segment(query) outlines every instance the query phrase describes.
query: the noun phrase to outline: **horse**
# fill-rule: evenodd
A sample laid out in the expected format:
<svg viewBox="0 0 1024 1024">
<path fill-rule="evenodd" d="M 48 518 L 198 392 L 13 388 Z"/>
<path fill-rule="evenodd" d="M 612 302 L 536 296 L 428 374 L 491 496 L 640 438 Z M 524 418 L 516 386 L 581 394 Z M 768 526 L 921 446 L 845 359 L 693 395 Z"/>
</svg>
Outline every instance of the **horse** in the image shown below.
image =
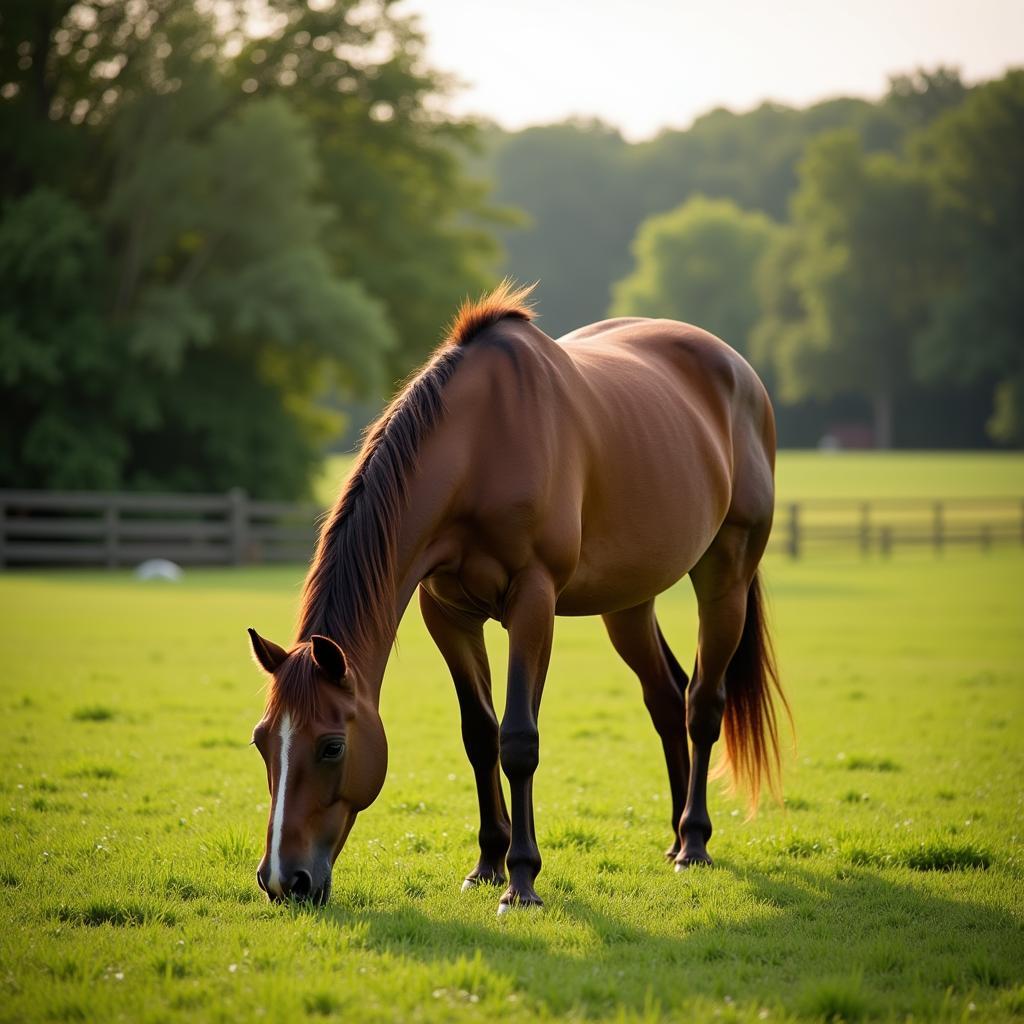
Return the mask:
<svg viewBox="0 0 1024 1024">
<path fill-rule="evenodd" d="M 321 531 L 304 587 L 294 643 L 287 650 L 249 629 L 253 656 L 269 678 L 265 711 L 252 737 L 265 762 L 272 804 L 257 882 L 272 900 L 328 901 L 333 867 L 357 816 L 375 800 L 386 778 L 387 742 L 378 709 L 382 680 L 399 621 L 416 590 L 427 630 L 446 662 L 457 692 L 464 746 L 475 777 L 480 816 L 478 861 L 462 884 L 505 886 L 497 911 L 542 905 L 534 885 L 542 864 L 534 822 L 533 779 L 539 760 L 539 714 L 556 615 L 601 615 L 615 650 L 639 679 L 644 701 L 663 748 L 671 796 L 673 841 L 666 854 L 678 869 L 711 864 L 707 788 L 712 747 L 724 732 L 725 760 L 755 809 L 763 781 L 778 792 L 780 753 L 775 698 L 788 710 L 772 652 L 758 572 L 771 527 L 774 507 L 775 426 L 770 400 L 754 369 L 722 340 L 692 325 L 633 317 L 604 320 L 554 340 L 533 324 L 530 292 L 506 281 L 482 299 L 462 304 L 443 342 L 368 430 L 356 463 Z M 688 574 L 698 602 L 699 622 L 695 668 L 690 679 L 669 648 L 655 614 L 655 598 Z M 498 620 L 509 635 L 506 708 L 499 724 L 495 713 L 483 624 Z M 498 766 L 507 779 L 511 807 L 506 803 Z"/>
</svg>

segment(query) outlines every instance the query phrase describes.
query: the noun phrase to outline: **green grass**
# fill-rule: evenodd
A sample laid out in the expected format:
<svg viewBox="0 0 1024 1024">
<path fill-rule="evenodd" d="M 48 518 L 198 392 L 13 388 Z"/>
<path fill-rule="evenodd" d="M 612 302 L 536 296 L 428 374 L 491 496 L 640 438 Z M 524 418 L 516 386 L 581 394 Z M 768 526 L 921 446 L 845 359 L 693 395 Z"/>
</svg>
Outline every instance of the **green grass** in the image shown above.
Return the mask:
<svg viewBox="0 0 1024 1024">
<path fill-rule="evenodd" d="M 407 616 L 384 690 L 383 712 L 392 748 L 388 781 L 376 805 L 362 816 L 338 864 L 333 902 L 322 912 L 269 906 L 254 883 L 269 803 L 259 756 L 245 744 L 261 707 L 261 682 L 246 650 L 246 624 L 282 641 L 289 633 L 302 570 L 191 571 L 181 585 L 137 584 L 126 573 L 43 573 L 0 576 L 4 670 L 0 691 L 0 809 L 4 839 L 0 853 L 0 1019 L 15 1020 L 453 1020 L 958 1020 L 1002 1021 L 1024 1014 L 1024 753 L 1020 742 L 1024 693 L 1021 588 L 1024 552 L 1002 548 L 994 553 L 901 554 L 889 563 L 768 560 L 767 570 L 781 658 L 797 718 L 800 750 L 789 764 L 786 811 L 770 805 L 748 823 L 741 803 L 713 791 L 715 869 L 675 875 L 663 861 L 669 811 L 660 752 L 633 678 L 612 653 L 597 620 L 560 620 L 542 718 L 542 764 L 536 782 L 545 910 L 495 919 L 496 891 L 457 891 L 475 856 L 476 813 L 471 774 L 461 749 L 453 690 L 415 612 Z M 662 621 L 683 663 L 693 658 L 694 606 L 685 585 L 662 598 Z M 492 659 L 501 662 L 504 634 L 491 631 Z"/>
<path fill-rule="evenodd" d="M 1005 452 L 850 452 L 822 453 L 810 451 L 781 451 L 777 462 L 777 485 L 780 502 L 823 497 L 865 499 L 884 497 L 895 498 L 1024 497 L 1024 454 Z"/>
</svg>

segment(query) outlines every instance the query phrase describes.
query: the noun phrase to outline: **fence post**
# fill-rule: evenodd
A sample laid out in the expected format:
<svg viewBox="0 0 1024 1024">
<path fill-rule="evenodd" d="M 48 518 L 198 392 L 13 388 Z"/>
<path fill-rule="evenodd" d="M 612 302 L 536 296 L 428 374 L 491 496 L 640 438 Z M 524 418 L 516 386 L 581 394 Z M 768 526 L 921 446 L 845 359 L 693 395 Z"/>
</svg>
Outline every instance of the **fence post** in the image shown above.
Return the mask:
<svg viewBox="0 0 1024 1024">
<path fill-rule="evenodd" d="M 245 491 L 239 488 L 234 488 L 228 492 L 228 503 L 230 539 L 230 560 L 232 564 L 239 565 L 244 564 L 248 540 L 248 519 L 247 496 Z"/>
<path fill-rule="evenodd" d="M 887 558 L 891 555 L 892 545 L 892 531 L 890 526 L 886 525 L 881 527 L 880 534 L 880 549 L 883 556 Z"/>
<path fill-rule="evenodd" d="M 944 507 L 942 501 L 936 501 L 933 506 L 933 546 L 937 554 L 942 552 L 944 544 Z"/>
<path fill-rule="evenodd" d="M 120 518 L 117 505 L 112 501 L 104 511 L 104 535 L 105 561 L 107 568 L 112 569 L 118 565 L 118 531 Z"/>
<path fill-rule="evenodd" d="M 794 502 L 789 505 L 789 538 L 788 549 L 791 559 L 799 559 L 801 546 L 800 541 L 800 508 L 799 504 Z"/>
<path fill-rule="evenodd" d="M 870 511 L 871 507 L 869 502 L 863 502 L 861 505 L 861 517 L 859 531 L 859 541 L 861 554 L 866 557 L 869 553 L 870 547 L 871 526 L 870 521 Z"/>
</svg>

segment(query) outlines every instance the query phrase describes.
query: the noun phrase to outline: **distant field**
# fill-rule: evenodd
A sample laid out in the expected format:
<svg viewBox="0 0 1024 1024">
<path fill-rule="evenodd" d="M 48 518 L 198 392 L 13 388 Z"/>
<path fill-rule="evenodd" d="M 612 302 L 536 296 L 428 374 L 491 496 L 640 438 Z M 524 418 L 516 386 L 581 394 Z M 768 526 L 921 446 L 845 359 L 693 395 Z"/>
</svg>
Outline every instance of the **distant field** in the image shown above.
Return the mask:
<svg viewBox="0 0 1024 1024">
<path fill-rule="evenodd" d="M 936 452 L 842 452 L 784 451 L 779 453 L 777 468 L 778 498 L 780 502 L 826 497 L 862 499 L 885 497 L 950 498 L 968 496 L 993 497 L 1024 497 L 1024 455 L 1017 453 Z M 325 506 L 334 500 L 351 464 L 351 456 L 333 456 L 328 461 L 316 489 L 317 500 Z"/>
<path fill-rule="evenodd" d="M 1024 499 L 1024 455 L 1017 453 L 937 452 L 836 452 L 784 451 L 779 454 L 777 466 L 777 488 L 780 501 L 827 497 L 865 499 L 885 497 L 898 498 L 1015 497 Z"/>
<path fill-rule="evenodd" d="M 661 754 L 634 679 L 615 657 L 596 620 L 560 620 L 541 722 L 542 758 L 536 784 L 545 910 L 495 919 L 496 891 L 457 891 L 475 856 L 476 813 L 471 774 L 461 749 L 453 690 L 415 612 L 407 616 L 384 690 L 383 713 L 392 749 L 388 780 L 378 803 L 361 817 L 337 866 L 332 904 L 316 912 L 269 906 L 253 880 L 265 833 L 268 800 L 260 757 L 246 744 L 261 707 L 260 679 L 248 656 L 243 628 L 251 623 L 278 641 L 289 638 L 302 569 L 191 571 L 180 585 L 140 585 L 123 573 L 0 574 L 0 708 L 0 888 L 0 1020 L 250 1021 L 816 1021 L 827 1020 L 1004 1021 L 1024 1018 L 1024 637 L 1021 630 L 1024 551 L 1009 547 L 986 556 L 973 551 L 903 555 L 886 562 L 768 559 L 767 570 L 782 665 L 797 719 L 800 752 L 789 764 L 786 811 L 770 805 L 748 823 L 740 803 L 713 789 L 715 869 L 675 875 L 663 861 L 669 814 Z M 684 584 L 659 602 L 665 631 L 684 665 L 693 657 L 693 602 Z M 504 633 L 489 632 L 499 680 Z"/>
</svg>

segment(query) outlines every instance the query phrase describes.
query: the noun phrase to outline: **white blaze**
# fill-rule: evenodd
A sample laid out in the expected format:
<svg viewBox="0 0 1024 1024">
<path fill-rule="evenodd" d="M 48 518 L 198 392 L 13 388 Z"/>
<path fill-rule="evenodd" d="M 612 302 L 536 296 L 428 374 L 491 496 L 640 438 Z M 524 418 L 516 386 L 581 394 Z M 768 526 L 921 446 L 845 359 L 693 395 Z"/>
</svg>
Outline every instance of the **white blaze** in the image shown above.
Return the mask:
<svg viewBox="0 0 1024 1024">
<path fill-rule="evenodd" d="M 292 729 L 290 715 L 287 711 L 282 718 L 279 731 L 280 739 L 280 767 L 277 785 L 275 788 L 270 857 L 270 871 L 269 888 L 278 895 L 282 895 L 280 848 L 282 834 Z"/>
</svg>

